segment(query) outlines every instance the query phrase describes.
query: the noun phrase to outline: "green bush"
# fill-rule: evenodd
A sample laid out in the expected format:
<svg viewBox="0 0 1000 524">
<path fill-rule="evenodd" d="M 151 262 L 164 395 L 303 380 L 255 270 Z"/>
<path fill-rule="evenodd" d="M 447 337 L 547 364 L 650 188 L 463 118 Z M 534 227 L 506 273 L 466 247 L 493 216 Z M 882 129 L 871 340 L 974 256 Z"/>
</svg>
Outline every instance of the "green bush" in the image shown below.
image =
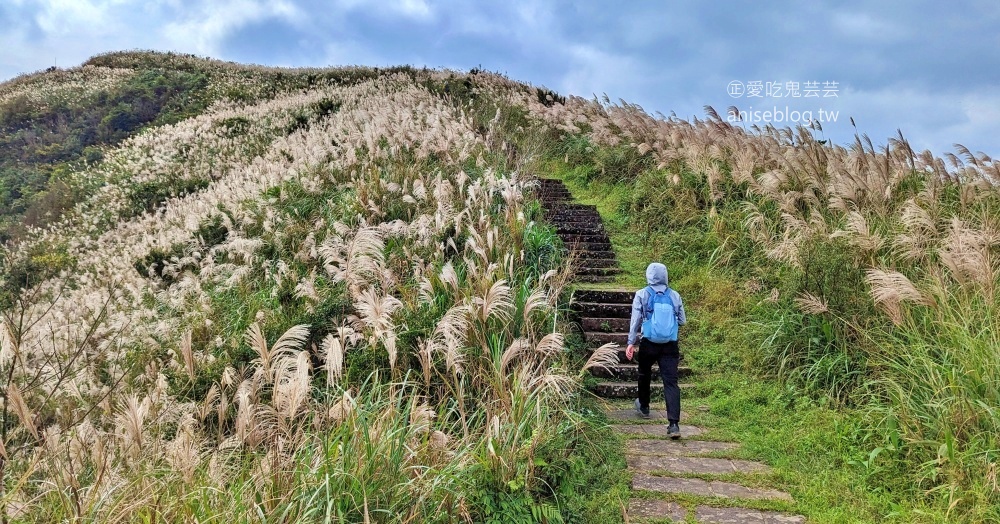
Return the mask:
<svg viewBox="0 0 1000 524">
<path fill-rule="evenodd" d="M 525 280 L 535 280 L 550 270 L 559 268 L 563 244 L 553 227 L 540 225 L 532 221 L 525 230 L 523 237 L 524 266 L 522 266 L 525 273 Z"/>
<path fill-rule="evenodd" d="M 5 252 L 9 257 L 0 258 L 0 274 L 3 278 L 0 282 L 0 311 L 5 311 L 12 307 L 18 298 L 22 296 L 22 290 L 30 291 L 43 282 L 57 276 L 63 271 L 72 269 L 76 263 L 75 259 L 69 254 L 65 246 L 37 246 L 26 252 L 15 255 Z"/>
</svg>

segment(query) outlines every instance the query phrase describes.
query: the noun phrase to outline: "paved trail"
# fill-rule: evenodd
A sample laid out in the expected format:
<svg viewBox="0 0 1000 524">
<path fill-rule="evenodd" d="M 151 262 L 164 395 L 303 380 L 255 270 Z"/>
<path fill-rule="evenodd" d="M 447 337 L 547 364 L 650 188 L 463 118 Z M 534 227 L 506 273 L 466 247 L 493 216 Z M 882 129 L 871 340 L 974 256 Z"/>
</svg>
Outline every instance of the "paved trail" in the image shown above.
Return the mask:
<svg viewBox="0 0 1000 524">
<path fill-rule="evenodd" d="M 746 508 L 755 501 L 795 502 L 788 493 L 766 487 L 770 468 L 763 463 L 733 458 L 740 449 L 740 443 L 711 440 L 711 428 L 683 424 L 691 417 L 682 412 L 682 440 L 669 440 L 666 435 L 666 420 L 662 410 L 654 410 L 650 419 L 640 419 L 630 405 L 637 394 L 637 366 L 627 362 L 622 351 L 619 364 L 601 373 L 603 380 L 594 387 L 595 394 L 608 399 L 608 415 L 615 423 L 614 427 L 626 438 L 626 459 L 632 478 L 633 495 L 626 510 L 626 522 L 649 520 L 683 522 L 690 518 L 697 522 L 727 524 L 803 523 L 807 520 L 800 515 Z M 540 179 L 539 193 L 547 218 L 556 228 L 562 240 L 576 255 L 577 279 L 584 284 L 612 282 L 621 270 L 600 216 L 595 207 L 573 203 L 571 194 L 561 181 Z M 625 344 L 633 290 L 579 289 L 574 294 L 575 309 L 589 347 L 594 348 L 608 342 Z M 662 386 L 654 381 L 652 399 L 662 399 Z M 690 382 L 693 370 L 682 366 L 679 375 Z M 693 387 L 687 382 L 682 389 Z"/>
</svg>

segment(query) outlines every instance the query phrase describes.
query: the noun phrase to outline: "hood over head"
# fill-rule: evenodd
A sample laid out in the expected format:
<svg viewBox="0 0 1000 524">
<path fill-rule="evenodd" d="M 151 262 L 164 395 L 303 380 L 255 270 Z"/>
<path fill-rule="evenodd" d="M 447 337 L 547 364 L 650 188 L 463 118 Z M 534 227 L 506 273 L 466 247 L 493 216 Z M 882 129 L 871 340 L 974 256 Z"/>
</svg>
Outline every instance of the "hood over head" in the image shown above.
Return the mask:
<svg viewBox="0 0 1000 524">
<path fill-rule="evenodd" d="M 652 287 L 655 291 L 660 292 L 664 291 L 668 285 L 668 272 L 666 267 L 663 263 L 653 262 L 647 267 L 646 274 L 647 284 Z"/>
</svg>

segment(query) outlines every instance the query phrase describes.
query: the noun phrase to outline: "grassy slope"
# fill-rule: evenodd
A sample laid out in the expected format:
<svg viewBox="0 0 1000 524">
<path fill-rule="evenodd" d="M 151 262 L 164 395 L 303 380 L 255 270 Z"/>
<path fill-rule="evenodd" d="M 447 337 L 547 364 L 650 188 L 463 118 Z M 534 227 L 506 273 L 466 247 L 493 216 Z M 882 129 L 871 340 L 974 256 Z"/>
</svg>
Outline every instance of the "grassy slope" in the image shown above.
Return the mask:
<svg viewBox="0 0 1000 524">
<path fill-rule="evenodd" d="M 755 507 L 798 512 L 807 516 L 810 522 L 944 522 L 947 518 L 937 510 L 903 500 L 882 488 L 879 479 L 867 477 L 868 452 L 857 444 L 857 434 L 864 421 L 858 413 L 833 407 L 800 394 L 774 380 L 761 378 L 753 363 L 758 343 L 751 324 L 753 303 L 738 281 L 715 261 L 713 245 L 693 230 L 645 232 L 632 228 L 626 213 L 631 187 L 587 180 L 581 169 L 575 170 L 559 160 L 551 160 L 543 169 L 547 176 L 562 178 L 579 202 L 596 205 L 603 218 L 624 271 L 616 282 L 600 286 L 636 288 L 644 285 L 644 270 L 649 261 L 660 260 L 668 265 L 673 285 L 685 299 L 690 321 L 683 336 L 687 361 L 696 371 L 696 390 L 683 400 L 685 412 L 694 412 L 691 422 L 716 428 L 711 437 L 742 442 L 741 458 L 764 461 L 775 469 L 769 484 L 790 492 L 797 502 L 792 504 L 760 502 Z M 706 502 L 693 498 L 680 498 L 681 502 Z M 699 413 L 695 406 L 708 406 L 707 413 Z"/>
<path fill-rule="evenodd" d="M 209 466 L 199 463 L 192 470 L 193 481 L 181 481 L 175 472 L 152 459 L 146 466 L 133 468 L 140 474 L 129 478 L 103 502 L 74 507 L 51 493 L 28 512 L 39 521 L 74 518 L 76 512 L 125 519 L 130 517 L 186 521 L 194 516 L 240 514 L 266 509 L 279 519 L 313 514 L 332 504 L 347 513 L 350 488 L 386 493 L 407 485 L 405 473 L 393 470 L 402 462 L 383 450 L 398 451 L 409 436 L 401 426 L 396 440 L 385 438 L 363 443 L 344 425 L 315 441 L 336 449 L 339 441 L 351 443 L 344 448 L 364 456 L 356 462 L 365 463 L 364 452 L 390 460 L 388 465 L 377 463 L 359 472 L 371 477 L 345 487 L 336 483 L 352 480 L 340 465 L 348 461 L 337 455 L 314 458 L 327 450 L 313 441 L 301 447 L 294 460 L 298 465 L 320 463 L 318 470 L 282 471 L 268 477 L 253 467 L 253 451 L 230 473 L 223 489 L 215 489 Z M 319 221 L 351 220 L 355 202 L 335 185 L 308 191 L 290 183 L 269 189 L 270 210 L 287 221 L 279 233 L 293 240 L 286 246 L 277 232 L 265 233 L 261 223 L 248 224 L 242 233 L 261 240 L 266 246 L 247 283 L 229 291 L 206 284 L 204 297 L 212 304 L 205 327 L 195 326 L 192 335 L 194 347 L 212 348 L 213 334 L 232 343 L 230 349 L 215 348 L 212 361 L 198 366 L 198 376 L 190 378 L 168 366 L 163 370 L 172 396 L 196 402 L 205 397 L 226 365 L 247 365 L 255 356 L 242 338 L 256 311 L 268 311 L 267 319 L 260 321 L 267 341 L 275 340 L 292 324 L 311 324 L 315 338 L 336 326 L 350 304 L 343 285 L 332 285 L 321 276 L 315 285 L 322 300 L 310 307 L 292 295 L 296 279 L 286 279 L 286 285 L 276 284 L 261 274 L 261 267 L 285 263 L 296 275 L 311 270 L 295 258 L 296 247 Z M 446 492 L 452 475 L 461 469 L 462 482 L 455 482 L 469 502 L 474 520 L 481 521 L 483 506 L 496 503 L 509 512 L 500 520 L 512 523 L 512 512 L 521 517 L 555 502 L 567 522 L 618 522 L 629 491 L 619 441 L 608 428 L 594 399 L 577 397 L 566 413 L 559 411 L 550 418 L 560 424 L 556 434 L 545 428 L 530 428 L 547 437 L 539 451 L 518 449 L 511 466 L 538 471 L 528 476 L 532 486 L 503 484 L 497 489 L 483 444 L 453 462 L 440 474 Z M 377 388 L 361 387 L 359 425 L 371 425 L 376 413 L 399 413 L 391 419 L 404 426 L 412 407 Z M 229 233 L 216 222 L 203 222 L 195 237 L 204 237 L 136 262 L 140 274 L 149 263 L 187 254 L 192 249 L 206 250 L 224 240 Z M 351 352 L 346 359 L 345 384 L 365 384 L 372 369 L 385 369 L 388 365 L 382 352 Z M 422 172 L 456 171 L 459 165 L 416 164 L 403 154 L 383 161 L 387 173 L 400 165 Z M 170 362 L 165 347 L 134 347 L 132 366 L 138 370 L 147 362 Z M 428 319 L 423 311 L 406 311 L 408 329 L 416 333 Z M 155 493 L 156 502 L 142 509 L 130 508 L 132 501 Z M 188 312 L 189 303 L 175 311 L 160 303 L 160 314 L 179 317 Z M 373 509 L 392 508 L 387 501 L 372 502 Z M 327 116 L 304 114 L 306 124 Z M 486 398 L 506 398 L 502 395 L 482 395 Z M 141 201 L 155 207 L 159 201 Z M 322 399 L 328 405 L 337 399 Z M 503 171 L 503 165 L 489 166 Z"/>
</svg>

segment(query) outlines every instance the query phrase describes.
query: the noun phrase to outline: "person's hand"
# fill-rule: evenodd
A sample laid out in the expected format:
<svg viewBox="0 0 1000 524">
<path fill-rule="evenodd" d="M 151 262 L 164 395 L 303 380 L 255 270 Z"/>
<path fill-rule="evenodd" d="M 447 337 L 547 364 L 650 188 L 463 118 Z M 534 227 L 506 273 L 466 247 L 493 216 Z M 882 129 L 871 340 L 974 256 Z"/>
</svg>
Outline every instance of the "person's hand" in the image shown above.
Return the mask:
<svg viewBox="0 0 1000 524">
<path fill-rule="evenodd" d="M 634 345 L 632 344 L 627 345 L 626 354 L 627 359 L 631 361 L 632 360 L 636 350 Z"/>
</svg>

